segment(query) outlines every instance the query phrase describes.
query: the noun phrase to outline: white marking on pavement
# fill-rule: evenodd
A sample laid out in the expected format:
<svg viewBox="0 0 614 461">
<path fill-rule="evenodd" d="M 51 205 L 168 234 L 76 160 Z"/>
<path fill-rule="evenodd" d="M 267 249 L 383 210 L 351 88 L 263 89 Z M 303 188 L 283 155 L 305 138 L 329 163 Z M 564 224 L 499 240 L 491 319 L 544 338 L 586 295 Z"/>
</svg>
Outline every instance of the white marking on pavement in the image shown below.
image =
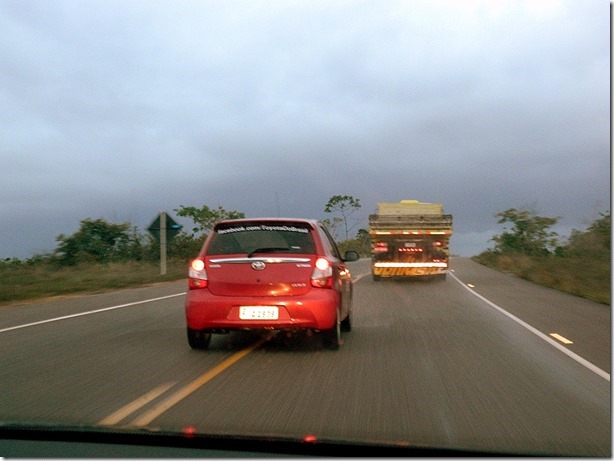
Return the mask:
<svg viewBox="0 0 614 461">
<path fill-rule="evenodd" d="M 369 273 L 365 273 L 357 275 L 358 276 L 353 277 L 353 282 L 357 282 L 358 281 L 362 278 L 368 275 L 370 275 L 370 271 Z"/>
<path fill-rule="evenodd" d="M 470 292 L 495 309 L 499 311 L 536 335 L 573 359 L 595 373 L 610 382 L 610 374 L 599 368 L 590 362 L 571 351 L 556 341 L 520 319 L 506 311 L 500 307 L 466 286 L 456 275 L 450 274 L 454 279 Z"/>
<path fill-rule="evenodd" d="M 21 329 L 29 327 L 57 321 L 64 320 L 81 316 L 89 315 L 98 313 L 142 304 L 171 298 L 181 296 L 186 294 L 185 292 L 171 295 L 134 302 L 90 311 L 69 315 L 49 319 L 11 327 L 0 329 L 0 333 Z"/>
</svg>

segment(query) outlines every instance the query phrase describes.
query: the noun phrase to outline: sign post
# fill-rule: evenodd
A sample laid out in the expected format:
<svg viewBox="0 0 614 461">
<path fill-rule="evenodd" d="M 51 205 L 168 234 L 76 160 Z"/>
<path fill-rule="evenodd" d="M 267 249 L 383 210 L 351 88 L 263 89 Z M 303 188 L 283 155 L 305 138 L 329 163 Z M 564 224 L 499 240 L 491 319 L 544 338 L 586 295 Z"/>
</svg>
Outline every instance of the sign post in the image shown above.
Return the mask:
<svg viewBox="0 0 614 461">
<path fill-rule="evenodd" d="M 165 275 L 167 271 L 167 247 L 168 241 L 175 237 L 181 230 L 182 226 L 175 222 L 165 211 L 161 211 L 158 216 L 147 229 L 160 244 L 160 271 L 161 275 Z"/>
<path fill-rule="evenodd" d="M 167 217 L 166 212 L 162 211 L 160 214 L 160 274 L 165 275 L 167 271 L 167 236 L 166 223 Z"/>
</svg>

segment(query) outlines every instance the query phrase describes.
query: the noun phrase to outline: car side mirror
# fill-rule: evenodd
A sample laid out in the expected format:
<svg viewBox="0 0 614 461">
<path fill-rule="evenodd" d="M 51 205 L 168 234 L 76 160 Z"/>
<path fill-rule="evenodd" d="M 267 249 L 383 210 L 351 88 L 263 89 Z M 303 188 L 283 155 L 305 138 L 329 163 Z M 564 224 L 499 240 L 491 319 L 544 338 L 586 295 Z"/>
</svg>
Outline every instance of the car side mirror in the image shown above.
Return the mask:
<svg viewBox="0 0 614 461">
<path fill-rule="evenodd" d="M 344 256 L 344 261 L 349 262 L 356 261 L 360 259 L 360 256 L 358 252 L 353 250 L 347 250 Z"/>
</svg>

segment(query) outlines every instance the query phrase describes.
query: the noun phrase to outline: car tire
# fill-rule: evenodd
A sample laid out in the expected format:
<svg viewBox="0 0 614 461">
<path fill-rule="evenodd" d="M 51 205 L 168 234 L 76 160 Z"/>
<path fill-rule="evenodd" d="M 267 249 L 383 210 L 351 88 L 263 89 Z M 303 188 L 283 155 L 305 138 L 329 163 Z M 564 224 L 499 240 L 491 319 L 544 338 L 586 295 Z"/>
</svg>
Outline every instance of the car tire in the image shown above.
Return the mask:
<svg viewBox="0 0 614 461">
<path fill-rule="evenodd" d="M 341 321 L 341 331 L 344 332 L 350 332 L 352 328 L 352 312 L 351 308 L 348 314 L 348 315 L 345 319 Z"/>
<path fill-rule="evenodd" d="M 379 281 L 381 280 L 381 276 L 377 275 L 374 275 L 373 273 L 372 277 L 373 281 Z"/>
<path fill-rule="evenodd" d="M 196 330 L 188 328 L 187 330 L 188 342 L 191 348 L 201 350 L 208 348 L 211 340 L 211 334 L 201 330 Z"/>
<path fill-rule="evenodd" d="M 341 338 L 341 325 L 339 309 L 337 309 L 336 314 L 336 320 L 335 325 L 333 328 L 321 331 L 321 336 L 323 345 L 326 349 L 333 350 L 337 350 L 340 348 Z"/>
</svg>

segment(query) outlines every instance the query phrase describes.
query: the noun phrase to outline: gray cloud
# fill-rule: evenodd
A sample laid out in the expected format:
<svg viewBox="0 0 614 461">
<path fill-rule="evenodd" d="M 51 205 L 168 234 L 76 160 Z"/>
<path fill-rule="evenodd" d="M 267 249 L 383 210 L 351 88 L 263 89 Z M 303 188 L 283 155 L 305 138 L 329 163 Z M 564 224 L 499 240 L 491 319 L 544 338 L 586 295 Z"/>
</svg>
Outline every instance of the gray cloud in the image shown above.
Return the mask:
<svg viewBox="0 0 614 461">
<path fill-rule="evenodd" d="M 322 218 L 325 202 L 336 193 L 361 198 L 363 226 L 378 202 L 409 198 L 442 203 L 455 217 L 454 251 L 473 255 L 489 246 L 488 240 L 498 229 L 493 214 L 511 207 L 532 207 L 544 216 L 562 216 L 560 229 L 583 228 L 609 207 L 610 187 L 610 50 L 610 4 L 602 1 L 373 1 L 82 1 L 0 0 L 0 121 L 2 170 L 0 258 L 53 250 L 57 234 L 74 232 L 82 218 L 99 217 L 146 227 L 158 210 L 204 204 L 245 211 L 249 216 L 281 214 Z"/>
</svg>

